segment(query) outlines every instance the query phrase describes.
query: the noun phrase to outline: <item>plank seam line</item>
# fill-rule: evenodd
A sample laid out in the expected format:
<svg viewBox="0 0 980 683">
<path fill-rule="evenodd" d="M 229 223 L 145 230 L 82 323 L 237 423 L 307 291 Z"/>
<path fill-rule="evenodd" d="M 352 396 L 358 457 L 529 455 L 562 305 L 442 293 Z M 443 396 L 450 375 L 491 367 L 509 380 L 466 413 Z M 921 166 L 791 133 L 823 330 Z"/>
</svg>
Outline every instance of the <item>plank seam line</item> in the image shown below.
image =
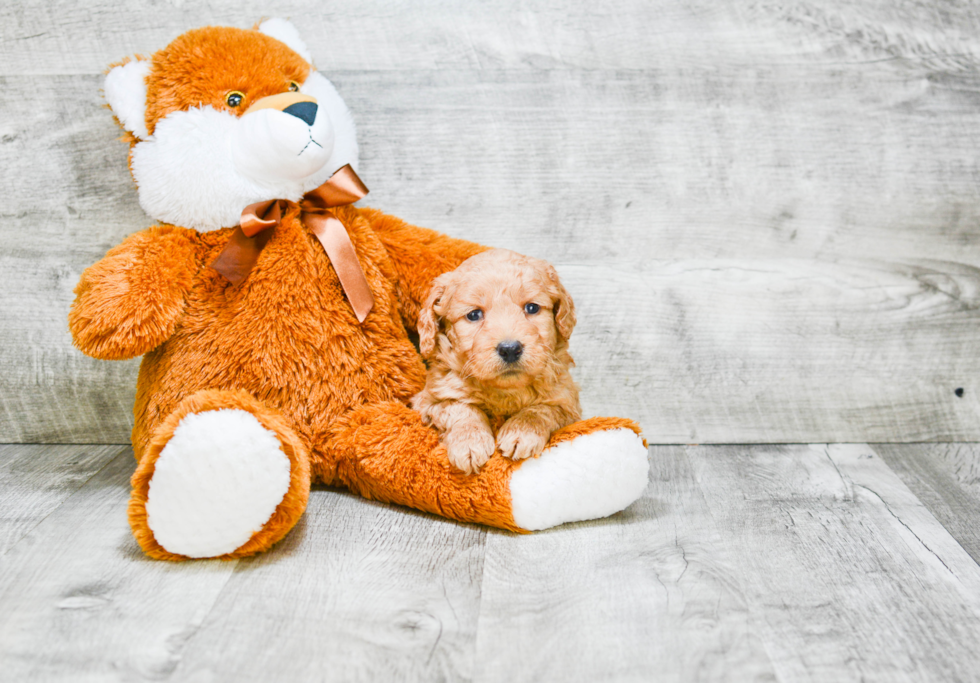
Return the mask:
<svg viewBox="0 0 980 683">
<path fill-rule="evenodd" d="M 733 542 L 734 535 L 722 533 L 725 526 L 724 520 L 716 510 L 717 500 L 707 494 L 702 483 L 701 469 L 695 462 L 698 449 L 715 447 L 711 445 L 685 445 L 682 450 L 690 468 L 692 480 L 697 490 L 697 496 L 711 521 L 713 527 L 719 535 L 719 546 L 724 557 L 732 568 L 733 584 L 737 590 L 737 596 L 745 608 L 747 632 L 759 640 L 777 681 L 786 681 L 788 677 L 779 673 L 781 660 L 774 641 L 761 637 L 765 628 L 774 628 L 758 600 L 751 599 L 747 585 L 744 553 L 746 549 L 740 544 Z M 677 527 L 675 521 L 675 544 L 677 539 Z"/>
<path fill-rule="evenodd" d="M 196 623 L 192 622 L 181 631 L 182 635 L 189 627 L 193 629 L 190 633 L 182 637 L 180 647 L 178 651 L 169 650 L 172 659 L 176 659 L 177 663 L 175 671 L 183 661 L 185 652 L 191 642 L 201 631 L 215 610 L 221 598 L 229 588 L 233 578 L 239 571 L 243 564 L 243 560 L 255 560 L 255 555 L 247 558 L 236 558 L 218 561 L 231 566 L 231 570 L 227 572 L 225 580 L 220 589 L 215 594 L 207 610 Z M 204 561 L 216 561 L 212 558 Z"/>
<path fill-rule="evenodd" d="M 944 566 L 949 573 L 959 581 L 959 578 L 938 554 L 914 531 L 895 513 L 881 495 L 872 489 L 865 485 L 854 482 L 852 482 L 853 485 L 865 490 L 875 496 L 882 504 L 891 516 L 900 524 L 909 531 L 916 540 Z M 943 525 L 933 517 L 939 527 L 946 529 Z M 958 541 L 950 535 L 950 538 L 959 545 Z M 932 516 L 932 513 L 926 510 L 926 513 Z"/>
<path fill-rule="evenodd" d="M 480 644 L 481 636 L 484 630 L 481 626 L 483 621 L 484 609 L 484 603 L 483 588 L 485 584 L 488 570 L 487 565 L 487 558 L 490 548 L 490 541 L 495 535 L 505 533 L 498 530 L 482 528 L 481 561 L 481 568 L 478 586 L 479 593 L 478 604 L 479 606 L 476 618 L 473 642 L 473 660 L 474 668 L 478 670 L 481 666 L 480 655 Z M 475 677 L 476 681 L 480 677 Z"/>
<path fill-rule="evenodd" d="M 830 444 L 827 444 L 823 450 L 825 456 L 834 468 L 846 490 L 850 488 L 853 483 L 846 479 L 837 464 L 830 455 Z"/>
</svg>

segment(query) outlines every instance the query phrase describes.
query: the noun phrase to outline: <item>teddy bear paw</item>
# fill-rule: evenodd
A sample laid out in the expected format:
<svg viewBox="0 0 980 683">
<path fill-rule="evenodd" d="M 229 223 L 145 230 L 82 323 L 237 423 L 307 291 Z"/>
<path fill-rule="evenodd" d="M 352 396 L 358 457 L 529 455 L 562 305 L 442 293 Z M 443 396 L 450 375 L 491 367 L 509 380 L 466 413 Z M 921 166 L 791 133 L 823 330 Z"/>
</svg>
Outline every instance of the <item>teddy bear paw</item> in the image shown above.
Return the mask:
<svg viewBox="0 0 980 683">
<path fill-rule="evenodd" d="M 290 463 L 275 433 L 267 429 L 248 411 L 235 409 L 221 409 L 187 414 L 177 426 L 156 462 L 146 502 L 147 523 L 157 542 L 168 552 L 193 558 L 216 557 L 232 552 L 243 545 L 267 523 L 287 493 L 290 483 Z"/>
</svg>

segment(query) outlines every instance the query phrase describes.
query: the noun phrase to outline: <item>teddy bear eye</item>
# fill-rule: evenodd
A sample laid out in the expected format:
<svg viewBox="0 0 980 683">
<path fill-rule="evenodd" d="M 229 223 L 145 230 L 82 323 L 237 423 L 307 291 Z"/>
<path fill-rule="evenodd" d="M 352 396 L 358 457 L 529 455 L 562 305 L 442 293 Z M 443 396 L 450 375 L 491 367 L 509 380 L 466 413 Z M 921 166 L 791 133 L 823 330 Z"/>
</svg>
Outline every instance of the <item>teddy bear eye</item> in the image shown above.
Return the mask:
<svg viewBox="0 0 980 683">
<path fill-rule="evenodd" d="M 225 100 L 226 104 L 230 107 L 235 108 L 239 107 L 242 103 L 244 99 L 244 94 L 239 91 L 231 91 L 226 95 Z"/>
<path fill-rule="evenodd" d="M 524 307 L 525 313 L 529 315 L 533 315 L 537 314 L 540 310 L 540 305 L 533 303 L 527 303 Z"/>
<path fill-rule="evenodd" d="M 295 81 L 290 81 L 288 86 L 290 91 L 294 92 L 298 92 L 300 89 L 300 85 Z"/>
<path fill-rule="evenodd" d="M 472 322 L 476 322 L 482 320 L 483 316 L 483 311 L 479 309 L 475 309 L 466 314 L 466 319 Z"/>
</svg>

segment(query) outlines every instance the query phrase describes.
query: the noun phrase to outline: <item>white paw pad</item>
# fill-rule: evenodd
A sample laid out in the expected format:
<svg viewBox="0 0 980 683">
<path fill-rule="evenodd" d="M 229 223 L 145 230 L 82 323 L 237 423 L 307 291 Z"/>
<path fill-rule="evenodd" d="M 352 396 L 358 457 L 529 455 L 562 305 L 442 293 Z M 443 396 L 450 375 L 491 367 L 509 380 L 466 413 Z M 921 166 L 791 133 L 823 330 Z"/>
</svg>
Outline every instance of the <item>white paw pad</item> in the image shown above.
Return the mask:
<svg viewBox="0 0 980 683">
<path fill-rule="evenodd" d="M 642 438 L 631 430 L 625 428 L 596 432 L 580 436 L 547 449 L 538 458 L 527 460 L 513 473 L 510 484 L 513 514 L 516 524 L 526 530 L 541 530 L 564 523 L 605 517 L 622 510 L 641 496 L 648 483 L 649 464 Z"/>
<path fill-rule="evenodd" d="M 189 414 L 182 419 L 157 460 L 146 503 L 147 520 L 157 542 L 169 552 L 194 558 L 213 557 L 232 552 L 247 542 L 270 518 L 288 490 L 290 479 L 290 464 L 275 433 L 263 427 L 254 416 L 243 410 L 223 409 Z"/>
</svg>

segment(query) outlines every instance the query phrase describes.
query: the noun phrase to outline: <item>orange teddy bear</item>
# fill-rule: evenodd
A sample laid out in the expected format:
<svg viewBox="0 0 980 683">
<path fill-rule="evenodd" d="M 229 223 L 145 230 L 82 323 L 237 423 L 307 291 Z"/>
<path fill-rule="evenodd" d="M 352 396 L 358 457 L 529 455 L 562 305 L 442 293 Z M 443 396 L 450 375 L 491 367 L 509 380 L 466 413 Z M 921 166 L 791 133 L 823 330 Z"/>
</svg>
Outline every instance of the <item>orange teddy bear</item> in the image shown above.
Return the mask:
<svg viewBox="0 0 980 683">
<path fill-rule="evenodd" d="M 345 487 L 367 498 L 401 504 L 458 520 L 524 532 L 611 514 L 634 502 L 646 486 L 648 467 L 645 445 L 635 423 L 617 418 L 586 419 L 557 432 L 539 458 L 516 462 L 496 454 L 476 476 L 452 468 L 437 435 L 406 404 L 425 384 L 425 369 L 410 338 L 432 280 L 486 248 L 411 225 L 375 210 L 351 206 L 366 190 L 356 177 L 357 146 L 352 116 L 332 84 L 312 67 L 309 53 L 292 24 L 273 18 L 250 30 L 210 27 L 189 31 L 149 58 L 133 58 L 109 70 L 104 95 L 129 137 L 131 170 L 145 211 L 163 223 L 130 236 L 82 274 L 69 320 L 75 343 L 86 354 L 108 360 L 144 356 L 139 374 L 132 442 L 137 463 L 128 515 L 136 538 L 148 556 L 165 559 L 245 556 L 268 548 L 290 531 L 305 509 L 312 482 Z"/>
</svg>

